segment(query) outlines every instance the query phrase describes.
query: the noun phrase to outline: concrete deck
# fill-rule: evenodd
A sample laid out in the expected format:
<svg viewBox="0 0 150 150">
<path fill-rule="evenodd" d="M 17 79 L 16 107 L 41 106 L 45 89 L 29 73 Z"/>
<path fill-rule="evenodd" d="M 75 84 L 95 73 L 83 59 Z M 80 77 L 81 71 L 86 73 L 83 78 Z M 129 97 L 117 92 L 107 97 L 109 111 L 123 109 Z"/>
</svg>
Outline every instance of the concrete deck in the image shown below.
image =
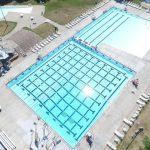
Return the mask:
<svg viewBox="0 0 150 150">
<path fill-rule="evenodd" d="M 43 12 L 45 11 L 45 7 L 43 6 L 31 6 L 33 7 L 31 13 L 27 14 L 24 13 L 22 18 L 20 15 L 21 13 L 14 12 L 10 12 L 5 16 L 7 17 L 5 17 L 7 21 L 10 21 L 17 22 L 17 25 L 13 31 L 6 35 L 7 36 L 2 37 L 3 40 L 4 38 L 4 40 L 8 38 L 13 34 L 20 30 L 24 27 L 27 27 L 33 29 L 42 24 L 46 22 L 51 24 L 57 27 L 60 31 L 64 29 L 64 27 L 63 26 L 56 23 L 57 22 L 53 22 L 53 21 L 48 19 L 43 16 Z M 33 17 L 33 19 L 32 21 L 30 17 Z"/>
<path fill-rule="evenodd" d="M 130 81 L 128 83 L 114 100 L 109 107 L 103 114 L 95 123 L 90 130 L 94 137 L 94 142 L 92 148 L 89 147 L 84 138 L 80 141 L 78 145 L 75 149 L 78 150 L 100 150 L 107 149 L 106 144 L 109 140 L 110 142 L 114 136 L 114 131 L 120 128 L 123 124 L 123 119 L 128 118 L 137 107 L 136 100 L 140 97 L 141 93 L 149 90 L 150 82 L 149 78 L 150 74 L 150 57 L 149 52 L 141 59 L 129 54 L 115 49 L 105 44 L 101 46 L 102 52 L 131 68 L 137 72 L 135 76 L 139 79 L 140 83 L 138 89 L 135 89 L 132 85 Z M 4 77 L 0 78 L 0 104 L 2 107 L 2 112 L 0 112 L 0 129 L 5 131 L 14 142 L 17 146 L 17 150 L 26 150 L 30 148 L 32 135 L 30 131 L 35 129 L 34 122 L 43 125 L 42 120 L 38 120 L 36 114 L 16 96 L 13 92 L 8 89 L 6 85 L 8 81 L 9 81 L 22 72 L 28 67 L 34 63 L 35 63 L 37 55 L 30 52 L 27 57 L 18 59 L 17 61 L 12 64 L 12 68 Z M 69 38 L 73 36 L 76 32 L 80 30 L 92 21 L 90 15 L 80 23 L 75 26 L 71 29 L 67 29 L 63 28 L 63 31 L 59 38 L 58 38 L 52 42 L 40 51 L 41 55 L 45 55 L 59 45 Z M 108 9 L 114 5 L 123 9 L 126 6 L 113 2 L 115 1 L 111 1 L 106 5 L 102 7 L 102 8 L 95 12 L 96 17 L 102 14 L 103 10 Z M 141 16 L 149 19 L 150 17 L 149 15 L 144 13 L 144 10 L 138 10 L 128 7 L 128 11 L 132 13 L 137 14 Z M 55 150 L 70 150 L 72 149 L 62 138 L 62 142 L 56 146 Z M 58 136 L 58 135 L 54 130 L 50 129 L 54 134 Z M 131 92 L 134 88 L 135 94 Z"/>
</svg>

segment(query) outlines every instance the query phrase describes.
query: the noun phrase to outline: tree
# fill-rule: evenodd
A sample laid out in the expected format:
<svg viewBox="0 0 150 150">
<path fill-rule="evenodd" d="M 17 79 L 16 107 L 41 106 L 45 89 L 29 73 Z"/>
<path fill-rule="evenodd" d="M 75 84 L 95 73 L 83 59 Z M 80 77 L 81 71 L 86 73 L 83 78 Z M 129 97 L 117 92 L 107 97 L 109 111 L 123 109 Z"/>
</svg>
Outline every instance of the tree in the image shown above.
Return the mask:
<svg viewBox="0 0 150 150">
<path fill-rule="evenodd" d="M 25 2 L 30 0 L 14 0 L 19 3 Z"/>
<path fill-rule="evenodd" d="M 0 0 L 0 5 L 2 5 L 12 2 L 14 0 Z"/>
<path fill-rule="evenodd" d="M 147 136 L 145 136 L 143 141 L 144 145 L 144 149 L 143 147 L 142 150 L 150 150 L 150 138 Z"/>
<path fill-rule="evenodd" d="M 35 0 L 36 2 L 41 3 L 46 3 L 47 1 L 51 1 L 49 0 Z"/>
</svg>

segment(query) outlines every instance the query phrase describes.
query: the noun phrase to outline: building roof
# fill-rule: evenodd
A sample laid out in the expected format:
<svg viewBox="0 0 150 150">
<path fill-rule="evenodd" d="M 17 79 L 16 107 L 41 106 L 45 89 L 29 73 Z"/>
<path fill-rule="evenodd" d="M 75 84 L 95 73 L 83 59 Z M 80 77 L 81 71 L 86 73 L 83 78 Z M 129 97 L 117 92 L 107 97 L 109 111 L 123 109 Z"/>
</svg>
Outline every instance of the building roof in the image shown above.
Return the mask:
<svg viewBox="0 0 150 150">
<path fill-rule="evenodd" d="M 8 58 L 8 54 L 5 52 L 1 50 L 0 51 L 0 60 L 4 60 L 4 59 Z"/>
<path fill-rule="evenodd" d="M 21 29 L 21 30 L 17 32 L 10 37 L 9 36 L 9 40 L 11 40 L 15 42 L 20 48 L 25 54 L 28 50 L 29 50 L 36 44 L 41 41 L 41 37 L 36 34 L 33 32 L 27 30 Z"/>
</svg>

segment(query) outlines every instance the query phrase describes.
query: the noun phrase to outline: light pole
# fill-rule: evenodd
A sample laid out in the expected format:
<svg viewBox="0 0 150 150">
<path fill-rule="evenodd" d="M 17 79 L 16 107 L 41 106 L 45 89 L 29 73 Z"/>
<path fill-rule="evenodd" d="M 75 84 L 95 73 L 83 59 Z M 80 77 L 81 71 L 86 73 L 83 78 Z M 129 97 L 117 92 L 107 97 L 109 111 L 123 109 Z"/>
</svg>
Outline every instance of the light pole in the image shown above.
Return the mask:
<svg viewBox="0 0 150 150">
<path fill-rule="evenodd" d="M 132 139 L 130 143 L 128 145 L 125 150 L 129 150 L 128 149 L 132 143 L 139 134 L 144 131 L 144 128 L 143 127 L 139 127 L 139 129 L 135 131 L 135 133 L 132 137 Z"/>
</svg>

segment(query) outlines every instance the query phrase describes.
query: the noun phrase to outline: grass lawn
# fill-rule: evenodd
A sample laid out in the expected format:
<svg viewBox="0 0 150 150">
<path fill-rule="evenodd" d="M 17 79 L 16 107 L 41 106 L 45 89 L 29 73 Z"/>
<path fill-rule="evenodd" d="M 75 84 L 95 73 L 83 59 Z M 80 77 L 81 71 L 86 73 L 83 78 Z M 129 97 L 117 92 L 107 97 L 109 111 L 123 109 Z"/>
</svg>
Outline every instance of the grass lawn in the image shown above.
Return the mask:
<svg viewBox="0 0 150 150">
<path fill-rule="evenodd" d="M 43 24 L 32 30 L 33 29 L 27 28 L 25 27 L 24 29 L 31 31 L 37 34 L 42 38 L 45 38 L 52 34 L 55 30 L 54 26 L 53 26 L 48 23 L 45 23 Z"/>
<path fill-rule="evenodd" d="M 142 0 L 134 0 L 131 2 L 139 4 L 144 1 Z"/>
<path fill-rule="evenodd" d="M 150 137 L 150 116 L 149 118 L 150 110 L 150 102 L 144 109 L 141 114 L 137 120 L 137 121 L 134 125 L 129 131 L 122 142 L 121 143 L 118 147 L 118 149 L 116 150 L 125 150 L 127 146 L 131 141 L 132 140 L 131 136 L 134 135 L 135 131 L 138 130 L 139 127 L 143 127 L 144 129 L 144 133 L 140 133 L 133 142 L 128 149 L 129 150 L 139 150 L 140 147 L 144 148 L 143 147 L 143 142 L 142 142 L 145 136 L 148 135 L 146 136 Z"/>
<path fill-rule="evenodd" d="M 51 0 L 50 2 L 46 4 L 46 11 L 44 15 L 45 17 L 53 20 L 54 21 L 58 22 L 60 24 L 65 24 L 67 23 L 78 16 L 82 13 L 89 9 L 90 7 L 94 6 L 95 2 L 94 0 L 64 0 L 66 1 L 62 0 Z"/>
<path fill-rule="evenodd" d="M 9 33 L 10 32 L 16 27 L 17 23 L 13 22 L 11 22 L 7 21 L 7 25 L 5 21 L 0 21 L 0 36 L 2 37 Z"/>
<path fill-rule="evenodd" d="M 50 0 L 45 4 L 45 12 L 44 16 L 54 21 L 59 23 L 60 24 L 65 24 L 67 23 L 84 12 L 88 9 L 95 5 L 95 2 L 97 1 L 97 2 L 101 0 L 99 0 Z M 17 2 L 9 3 L 14 5 L 19 4 L 19 5 L 23 4 L 25 5 L 30 4 L 34 5 L 37 4 L 34 0 L 29 0 L 29 1 L 21 3 L 15 3 Z"/>
</svg>

